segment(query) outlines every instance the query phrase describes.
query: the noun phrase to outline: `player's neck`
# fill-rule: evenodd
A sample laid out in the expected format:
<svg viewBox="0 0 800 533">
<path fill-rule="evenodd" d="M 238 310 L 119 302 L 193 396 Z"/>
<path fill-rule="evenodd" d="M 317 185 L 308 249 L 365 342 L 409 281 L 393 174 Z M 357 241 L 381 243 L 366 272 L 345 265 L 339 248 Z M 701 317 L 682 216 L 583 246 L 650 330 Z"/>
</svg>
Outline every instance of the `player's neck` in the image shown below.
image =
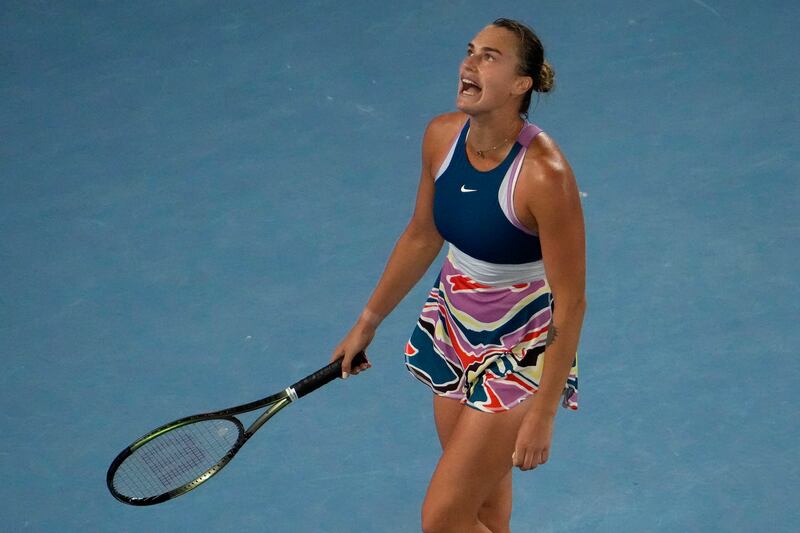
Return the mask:
<svg viewBox="0 0 800 533">
<path fill-rule="evenodd" d="M 475 149 L 487 149 L 502 143 L 507 145 L 515 140 L 524 124 L 524 120 L 515 113 L 511 115 L 507 113 L 489 113 L 485 114 L 470 116 L 470 123 L 468 144 Z"/>
</svg>

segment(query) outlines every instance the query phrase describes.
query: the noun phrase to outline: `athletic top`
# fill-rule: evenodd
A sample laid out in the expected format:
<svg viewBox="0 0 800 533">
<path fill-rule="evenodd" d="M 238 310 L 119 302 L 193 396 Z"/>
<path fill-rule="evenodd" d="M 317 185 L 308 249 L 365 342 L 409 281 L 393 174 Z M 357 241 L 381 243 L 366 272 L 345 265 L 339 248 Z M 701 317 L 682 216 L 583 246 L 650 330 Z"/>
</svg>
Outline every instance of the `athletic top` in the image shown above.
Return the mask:
<svg viewBox="0 0 800 533">
<path fill-rule="evenodd" d="M 485 172 L 474 169 L 467 156 L 466 145 L 470 121 L 467 120 L 435 177 L 434 218 L 437 229 L 450 246 L 450 254 L 458 267 L 476 280 L 491 284 L 510 283 L 545 277 L 539 236 L 523 226 L 514 212 L 513 195 L 524 157 L 530 143 L 542 130 L 532 123 L 526 122 L 506 158 L 495 169 Z"/>
</svg>

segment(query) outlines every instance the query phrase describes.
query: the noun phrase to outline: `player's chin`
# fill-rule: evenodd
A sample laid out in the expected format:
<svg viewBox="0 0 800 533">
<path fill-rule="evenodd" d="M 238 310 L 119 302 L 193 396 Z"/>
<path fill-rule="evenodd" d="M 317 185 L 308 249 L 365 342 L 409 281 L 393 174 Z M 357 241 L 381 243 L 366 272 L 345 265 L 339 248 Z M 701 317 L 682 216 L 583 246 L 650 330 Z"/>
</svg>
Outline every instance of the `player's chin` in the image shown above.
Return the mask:
<svg viewBox="0 0 800 533">
<path fill-rule="evenodd" d="M 489 103 L 481 98 L 476 98 L 466 95 L 458 94 L 456 100 L 456 108 L 460 111 L 468 115 L 475 115 L 487 111 L 491 106 L 486 104 Z"/>
<path fill-rule="evenodd" d="M 460 95 L 458 95 L 456 99 L 456 108 L 463 113 L 470 114 L 474 113 L 478 109 L 474 102 L 469 101 Z"/>
</svg>

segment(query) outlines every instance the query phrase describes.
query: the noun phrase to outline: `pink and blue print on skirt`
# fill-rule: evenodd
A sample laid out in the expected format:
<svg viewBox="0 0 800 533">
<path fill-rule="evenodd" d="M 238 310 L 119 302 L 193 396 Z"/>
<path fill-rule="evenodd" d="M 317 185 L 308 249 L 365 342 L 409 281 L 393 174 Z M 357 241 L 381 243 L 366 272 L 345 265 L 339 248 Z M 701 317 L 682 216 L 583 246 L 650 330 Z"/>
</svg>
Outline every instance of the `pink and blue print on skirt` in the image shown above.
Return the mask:
<svg viewBox="0 0 800 533">
<path fill-rule="evenodd" d="M 410 373 L 428 386 L 437 394 L 456 399 L 473 408 L 487 412 L 501 412 L 512 408 L 538 392 L 543 370 L 546 339 L 555 303 L 546 278 L 512 285 L 495 286 L 479 283 L 456 269 L 448 256 L 430 292 L 405 350 L 405 364 Z M 578 363 L 576 354 L 562 396 L 561 406 L 573 410 L 578 408 Z"/>
</svg>

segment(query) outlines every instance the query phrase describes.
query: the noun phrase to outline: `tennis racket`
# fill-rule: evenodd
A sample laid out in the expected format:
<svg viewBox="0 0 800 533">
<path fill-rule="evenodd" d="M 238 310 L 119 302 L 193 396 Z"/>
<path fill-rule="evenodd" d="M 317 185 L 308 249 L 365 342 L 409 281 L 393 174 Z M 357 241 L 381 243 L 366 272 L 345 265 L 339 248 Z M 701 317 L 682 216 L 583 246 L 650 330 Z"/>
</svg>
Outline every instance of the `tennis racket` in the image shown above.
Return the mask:
<svg viewBox="0 0 800 533">
<path fill-rule="evenodd" d="M 226 466 L 253 434 L 282 408 L 341 376 L 341 358 L 282 391 L 260 400 L 218 411 L 185 417 L 156 428 L 135 441 L 121 452 L 112 462 L 107 472 L 107 485 L 112 495 L 123 503 L 140 506 L 158 504 L 186 493 L 208 480 Z M 241 421 L 233 416 L 263 408 L 268 408 L 245 430 Z M 364 351 L 354 357 L 352 367 L 366 362 Z"/>
</svg>

